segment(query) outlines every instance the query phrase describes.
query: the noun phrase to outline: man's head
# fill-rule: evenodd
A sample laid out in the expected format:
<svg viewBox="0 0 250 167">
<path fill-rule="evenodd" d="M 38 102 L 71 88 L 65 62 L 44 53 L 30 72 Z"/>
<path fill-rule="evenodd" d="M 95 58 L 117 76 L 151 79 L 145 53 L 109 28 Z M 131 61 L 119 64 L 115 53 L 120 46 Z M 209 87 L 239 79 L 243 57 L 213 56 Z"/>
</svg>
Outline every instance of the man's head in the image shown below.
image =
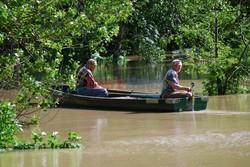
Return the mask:
<svg viewBox="0 0 250 167">
<path fill-rule="evenodd" d="M 93 72 L 97 65 L 97 64 L 96 60 L 92 59 L 89 59 L 86 64 L 86 66 L 89 70 Z"/>
<path fill-rule="evenodd" d="M 173 70 L 177 72 L 178 74 L 180 72 L 182 67 L 182 63 L 181 60 L 177 59 L 176 59 L 172 61 L 172 66 Z"/>
</svg>

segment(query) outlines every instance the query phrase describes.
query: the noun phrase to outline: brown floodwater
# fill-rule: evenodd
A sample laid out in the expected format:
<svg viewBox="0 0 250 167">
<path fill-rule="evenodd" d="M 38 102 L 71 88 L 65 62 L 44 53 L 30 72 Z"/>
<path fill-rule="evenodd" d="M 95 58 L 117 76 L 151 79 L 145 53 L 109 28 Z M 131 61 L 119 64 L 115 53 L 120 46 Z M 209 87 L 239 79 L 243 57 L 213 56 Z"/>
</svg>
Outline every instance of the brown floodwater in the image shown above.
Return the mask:
<svg viewBox="0 0 250 167">
<path fill-rule="evenodd" d="M 205 166 L 203 167 L 217 166 L 238 167 L 249 166 L 250 162 L 250 94 L 243 95 L 236 95 L 218 96 L 210 97 L 207 109 L 207 111 L 174 113 L 161 113 L 147 112 L 97 110 L 61 108 L 53 109 L 46 113 L 40 112 L 41 120 L 40 125 L 28 127 L 24 128 L 24 132 L 19 137 L 23 139 L 29 139 L 32 130 L 39 132 L 51 132 L 55 131 L 59 132 L 61 138 L 66 138 L 68 131 L 74 131 L 81 135 L 83 139 L 81 143 L 85 146 L 80 149 L 55 149 L 15 151 L 0 154 L 0 167 L 104 167 L 117 166 L 122 167 L 155 166 L 160 167 L 171 166 L 192 166 Z"/>
</svg>

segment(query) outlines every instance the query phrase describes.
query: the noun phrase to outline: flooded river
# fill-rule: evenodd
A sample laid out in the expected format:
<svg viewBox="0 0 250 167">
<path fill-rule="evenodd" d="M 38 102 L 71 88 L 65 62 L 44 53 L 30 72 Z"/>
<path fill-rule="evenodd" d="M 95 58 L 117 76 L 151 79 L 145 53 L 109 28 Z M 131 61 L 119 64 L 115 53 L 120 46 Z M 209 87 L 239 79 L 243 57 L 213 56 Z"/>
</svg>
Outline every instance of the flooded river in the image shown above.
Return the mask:
<svg viewBox="0 0 250 167">
<path fill-rule="evenodd" d="M 51 149 L 41 150 L 36 150 L 16 151 L 0 154 L 0 167 L 80 167 L 84 166 L 89 167 L 104 167 L 117 166 L 121 167 L 142 166 L 202 166 L 206 167 L 213 166 L 225 166 L 229 167 L 238 166 L 248 166 L 250 163 L 250 94 L 246 95 L 237 95 L 218 97 L 211 97 L 206 111 L 174 113 L 148 113 L 128 111 L 129 112 L 75 109 L 60 108 L 51 110 L 45 115 L 43 114 L 41 122 L 39 126 L 33 126 L 25 129 L 24 133 L 20 137 L 24 139 L 28 139 L 32 130 L 49 132 L 58 131 L 62 138 L 66 137 L 67 132 L 74 131 L 80 134 L 83 138 L 82 144 L 85 146 L 81 149 L 67 149 L 55 150 Z"/>
<path fill-rule="evenodd" d="M 58 131 L 61 138 L 66 138 L 68 131 L 74 131 L 83 137 L 82 143 L 85 148 L 77 149 L 55 149 L 15 151 L 0 154 L 0 167 L 107 167 L 167 167 L 187 167 L 213 167 L 217 166 L 234 167 L 242 167 L 249 166 L 250 162 L 250 94 L 238 95 L 216 96 L 210 97 L 207 109 L 206 111 L 173 113 L 166 113 L 123 111 L 95 110 L 60 108 L 52 109 L 46 113 L 41 112 L 41 120 L 40 125 L 26 127 L 19 138 L 28 139 L 31 134 L 31 130 L 40 132 L 44 131 L 47 132 Z"/>
</svg>

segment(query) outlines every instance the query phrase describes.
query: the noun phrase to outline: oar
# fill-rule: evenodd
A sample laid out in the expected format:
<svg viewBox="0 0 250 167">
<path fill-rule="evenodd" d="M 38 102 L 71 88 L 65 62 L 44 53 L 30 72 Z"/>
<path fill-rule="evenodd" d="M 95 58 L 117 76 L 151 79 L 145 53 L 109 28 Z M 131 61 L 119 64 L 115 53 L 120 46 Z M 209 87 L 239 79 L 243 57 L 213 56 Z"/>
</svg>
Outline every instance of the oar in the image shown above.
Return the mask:
<svg viewBox="0 0 250 167">
<path fill-rule="evenodd" d="M 194 89 L 195 83 L 193 81 L 191 84 L 192 98 L 192 111 L 194 111 L 194 106 L 195 100 Z"/>
</svg>

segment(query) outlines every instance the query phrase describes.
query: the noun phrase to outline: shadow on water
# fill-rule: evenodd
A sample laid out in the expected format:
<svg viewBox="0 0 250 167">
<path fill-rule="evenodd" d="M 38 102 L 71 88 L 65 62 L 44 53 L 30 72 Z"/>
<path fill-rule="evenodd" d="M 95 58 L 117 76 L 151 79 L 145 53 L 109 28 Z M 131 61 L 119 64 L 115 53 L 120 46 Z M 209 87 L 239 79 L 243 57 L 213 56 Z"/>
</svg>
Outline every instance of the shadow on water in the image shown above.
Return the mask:
<svg viewBox="0 0 250 167">
<path fill-rule="evenodd" d="M 128 114 L 145 114 L 149 113 L 147 114 L 153 113 L 155 114 L 160 113 L 158 114 L 163 113 L 180 113 L 178 112 L 161 111 L 145 110 L 130 110 L 122 108 L 114 108 L 104 107 L 100 108 L 96 107 L 80 106 L 65 105 L 61 105 L 58 109 L 63 108 L 67 109 L 84 110 L 82 111 L 86 110 L 89 110 L 95 112 L 101 112 L 103 111 L 108 112 L 106 111 L 111 112 L 122 112 Z"/>
</svg>

